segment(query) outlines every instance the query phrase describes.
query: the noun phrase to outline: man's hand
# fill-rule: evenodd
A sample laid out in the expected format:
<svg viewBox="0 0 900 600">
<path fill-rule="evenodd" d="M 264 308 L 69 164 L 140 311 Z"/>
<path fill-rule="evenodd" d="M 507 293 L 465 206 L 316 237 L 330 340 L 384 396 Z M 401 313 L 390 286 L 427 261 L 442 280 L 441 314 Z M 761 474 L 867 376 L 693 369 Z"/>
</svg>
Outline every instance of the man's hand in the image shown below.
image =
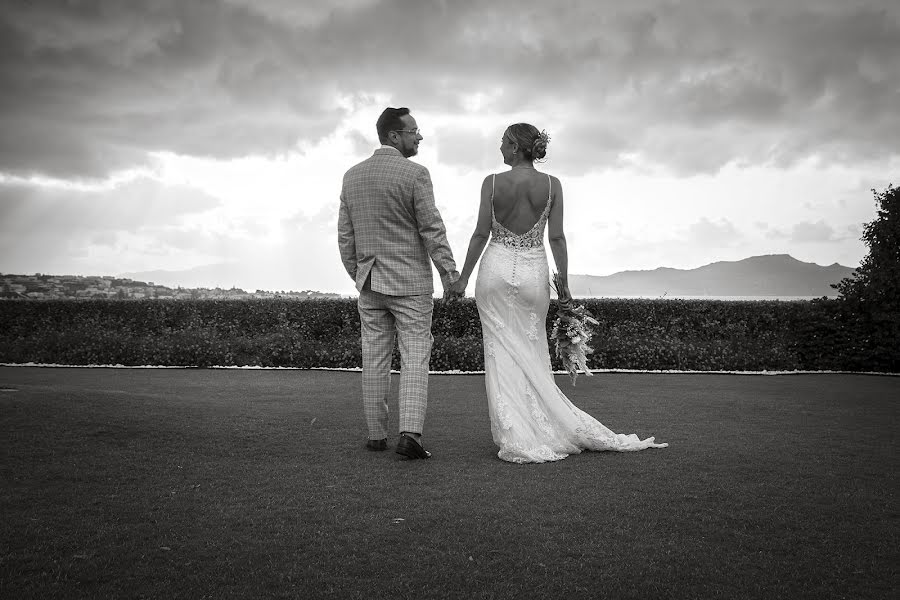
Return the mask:
<svg viewBox="0 0 900 600">
<path fill-rule="evenodd" d="M 452 300 L 465 297 L 465 291 L 468 284 L 468 280 L 465 280 L 460 277 L 448 287 L 445 289 L 444 298 L 447 300 Z"/>
</svg>

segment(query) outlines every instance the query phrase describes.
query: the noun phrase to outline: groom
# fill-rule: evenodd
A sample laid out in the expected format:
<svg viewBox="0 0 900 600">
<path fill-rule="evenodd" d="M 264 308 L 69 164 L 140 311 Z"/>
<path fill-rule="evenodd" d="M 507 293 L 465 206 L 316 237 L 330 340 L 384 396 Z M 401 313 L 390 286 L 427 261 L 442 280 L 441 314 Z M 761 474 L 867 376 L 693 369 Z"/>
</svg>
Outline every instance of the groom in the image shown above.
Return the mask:
<svg viewBox="0 0 900 600">
<path fill-rule="evenodd" d="M 408 108 L 386 108 L 377 120 L 376 127 L 381 146 L 374 155 L 347 171 L 343 179 L 338 224 L 338 239 L 342 261 L 359 292 L 358 307 L 361 323 L 363 405 L 369 433 L 368 450 L 386 450 L 391 358 L 396 334 L 402 359 L 399 395 L 400 437 L 395 452 L 412 459 L 431 457 L 421 442 L 427 402 L 428 374 L 432 343 L 433 281 L 429 257 L 438 269 L 445 292 L 459 276 L 446 236 L 444 224 L 435 204 L 431 179 L 427 168 L 407 159 L 417 154 L 419 142 L 423 139 Z"/>
</svg>

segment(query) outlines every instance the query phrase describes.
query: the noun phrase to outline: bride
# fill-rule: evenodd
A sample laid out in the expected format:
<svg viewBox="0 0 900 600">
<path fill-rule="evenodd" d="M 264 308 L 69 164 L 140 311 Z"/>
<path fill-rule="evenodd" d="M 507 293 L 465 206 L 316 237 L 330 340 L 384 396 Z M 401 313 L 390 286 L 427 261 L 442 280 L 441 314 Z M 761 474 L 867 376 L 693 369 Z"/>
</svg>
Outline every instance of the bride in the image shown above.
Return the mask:
<svg viewBox="0 0 900 600">
<path fill-rule="evenodd" d="M 482 327 L 485 359 L 485 381 L 493 440 L 499 447 L 498 458 L 515 463 L 537 463 L 560 460 L 583 450 L 633 451 L 668 446 L 656 443 L 653 437 L 641 441 L 636 434 L 617 434 L 571 403 L 555 383 L 551 367 L 545 324 L 550 302 L 548 263 L 543 243 L 545 226 L 549 224 L 549 243 L 560 279 L 559 292 L 561 299 L 570 298 L 567 280 L 567 249 L 563 226 L 563 193 L 559 179 L 535 170 L 534 161 L 545 158 L 549 137 L 530 124 L 520 123 L 508 127 L 501 140 L 500 151 L 510 171 L 486 177 L 482 186 L 479 214 L 460 278 L 447 292 L 450 297 L 463 296 L 470 277 L 489 239 L 490 243 L 482 258 L 475 286 L 475 296 Z"/>
</svg>

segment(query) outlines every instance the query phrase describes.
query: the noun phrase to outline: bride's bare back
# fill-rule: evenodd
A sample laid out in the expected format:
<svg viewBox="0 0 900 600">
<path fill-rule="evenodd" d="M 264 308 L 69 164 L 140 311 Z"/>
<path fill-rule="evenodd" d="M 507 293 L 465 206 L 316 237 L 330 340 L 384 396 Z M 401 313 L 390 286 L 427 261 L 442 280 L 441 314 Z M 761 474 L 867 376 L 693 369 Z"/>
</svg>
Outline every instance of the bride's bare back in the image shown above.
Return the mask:
<svg viewBox="0 0 900 600">
<path fill-rule="evenodd" d="M 526 233 L 536 224 L 547 205 L 547 200 L 550 193 L 548 176 L 533 169 L 513 169 L 507 172 L 497 174 L 494 181 L 493 207 L 496 220 L 512 233 L 519 235 Z"/>
</svg>

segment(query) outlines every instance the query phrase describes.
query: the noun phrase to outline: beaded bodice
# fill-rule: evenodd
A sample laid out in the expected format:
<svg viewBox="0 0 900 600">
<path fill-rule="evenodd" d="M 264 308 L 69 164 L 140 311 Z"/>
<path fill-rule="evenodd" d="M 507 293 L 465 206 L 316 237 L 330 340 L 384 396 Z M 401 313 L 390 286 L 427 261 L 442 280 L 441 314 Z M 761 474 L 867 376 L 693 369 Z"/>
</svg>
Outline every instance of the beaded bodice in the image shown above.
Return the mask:
<svg viewBox="0 0 900 600">
<path fill-rule="evenodd" d="M 552 188 L 551 184 L 546 205 L 538 219 L 531 229 L 521 235 L 513 233 L 498 221 L 494 212 L 493 197 L 494 179 L 492 179 L 491 209 L 492 213 L 491 242 L 515 249 L 536 248 L 543 246 L 544 229 L 548 219 L 551 205 Z M 548 184 L 551 178 L 548 174 Z"/>
</svg>

